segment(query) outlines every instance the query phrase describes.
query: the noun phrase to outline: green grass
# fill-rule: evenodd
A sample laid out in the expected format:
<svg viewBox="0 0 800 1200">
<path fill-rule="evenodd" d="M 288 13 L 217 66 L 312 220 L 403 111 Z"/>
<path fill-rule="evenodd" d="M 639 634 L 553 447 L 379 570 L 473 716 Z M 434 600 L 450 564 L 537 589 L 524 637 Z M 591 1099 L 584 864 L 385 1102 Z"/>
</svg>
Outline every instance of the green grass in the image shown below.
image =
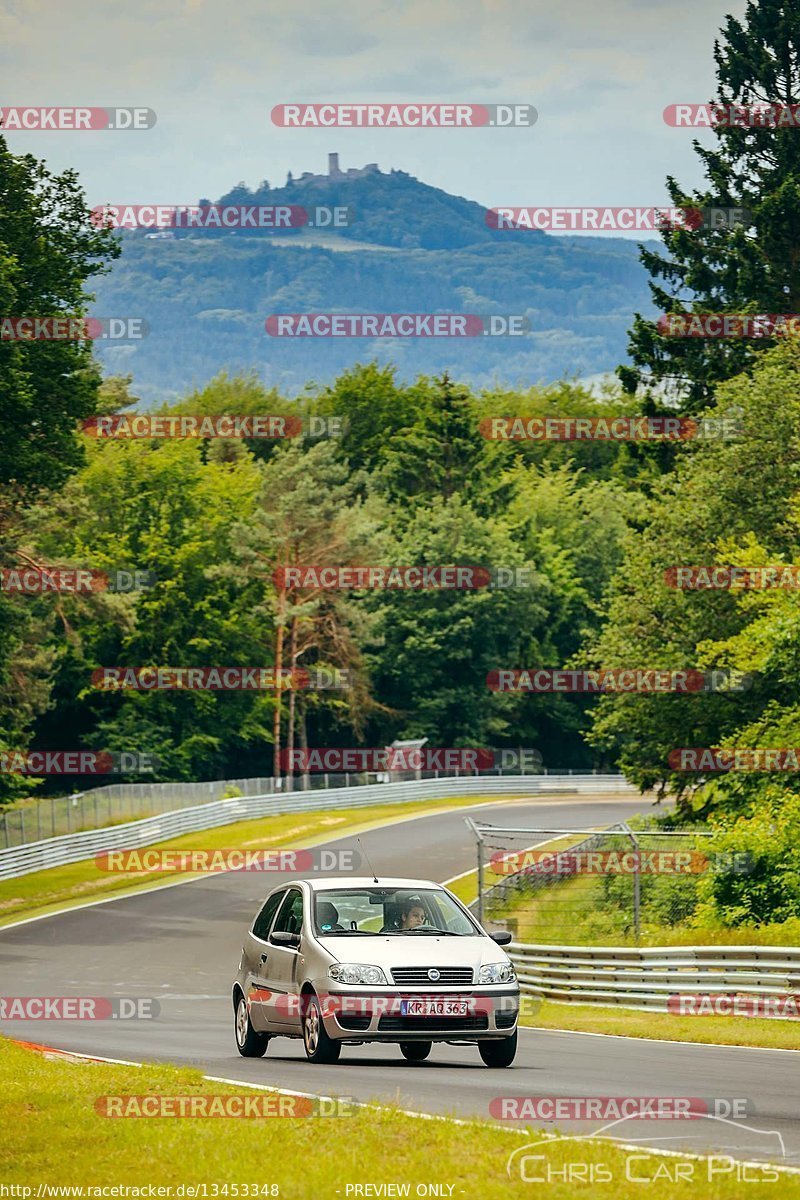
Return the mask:
<svg viewBox="0 0 800 1200">
<path fill-rule="evenodd" d="M 394 820 L 487 802 L 478 798 L 462 796 L 348 809 L 284 814 L 235 823 L 166 840 L 157 844 L 162 849 L 300 848 L 348 833 L 356 833 Z M 0 882 L 0 925 L 93 900 L 144 888 L 162 886 L 179 878 L 190 878 L 189 873 L 151 872 L 111 874 L 101 870 L 91 859 Z M 497 803 L 508 803 L 515 798 L 497 796 Z"/>
<path fill-rule="evenodd" d="M 800 1050 L 800 1021 L 734 1016 L 681 1016 L 668 1013 L 636 1011 L 609 1006 L 563 1003 L 545 1000 L 539 1009 L 521 1022 L 534 1027 L 620 1035 L 630 1037 L 676 1040 L 700 1043 L 718 1043 L 727 1045 Z"/>
<path fill-rule="evenodd" d="M 486 906 L 485 916 L 516 920 L 516 940 L 535 944 L 547 944 L 636 946 L 743 945 L 797 946 L 800 942 L 800 919 L 794 918 L 782 923 L 731 927 L 695 925 L 689 922 L 672 924 L 647 919 L 649 893 L 644 885 L 642 891 L 642 917 L 638 942 L 633 930 L 632 877 L 612 877 L 612 884 L 618 892 L 621 884 L 630 885 L 630 896 L 624 908 L 604 895 L 604 876 L 581 875 L 576 877 L 554 881 L 535 894 L 521 895 L 507 902 Z M 657 881 L 643 879 L 643 885 L 654 882 L 688 892 L 692 881 L 691 877 L 664 878 Z M 494 877 L 487 874 L 485 886 L 489 886 Z M 477 893 L 474 882 L 471 900 Z"/>
<path fill-rule="evenodd" d="M 89 1187 L 206 1185 L 209 1198 L 214 1185 L 278 1185 L 282 1200 L 346 1200 L 347 1184 L 409 1184 L 412 1197 L 418 1184 L 449 1184 L 454 1199 L 481 1200 L 491 1196 L 530 1197 L 537 1193 L 515 1173 L 509 1178 L 505 1169 L 509 1153 L 541 1137 L 532 1130 L 529 1138 L 487 1121 L 465 1124 L 412 1118 L 395 1109 L 356 1109 L 353 1116 L 338 1118 L 110 1118 L 98 1115 L 94 1107 L 97 1097 L 120 1095 L 254 1095 L 245 1088 L 204 1080 L 199 1071 L 154 1065 L 143 1068 L 46 1058 L 5 1039 L 0 1042 L 0 1119 L 9 1134 L 3 1144 L 3 1183 L 36 1187 L 40 1184 Z M 558 1176 L 545 1193 L 554 1200 L 585 1194 L 601 1200 L 641 1200 L 642 1194 L 671 1196 L 681 1200 L 733 1200 L 742 1191 L 732 1172 L 707 1180 L 708 1162 L 694 1162 L 695 1177 L 643 1193 L 641 1183 L 626 1182 L 626 1151 L 608 1143 L 568 1140 L 533 1149 L 562 1173 L 566 1164 L 603 1165 L 614 1179 L 582 1189 Z M 781 1175 L 772 1183 L 766 1171 L 757 1184 L 758 1198 L 800 1197 L 800 1176 Z M 654 1157 L 637 1148 L 636 1173 L 639 1177 L 675 1170 L 675 1160 Z M 320 1090 L 325 1090 L 325 1069 L 320 1067 Z M 497 1073 L 498 1093 L 502 1090 L 502 1073 Z"/>
</svg>

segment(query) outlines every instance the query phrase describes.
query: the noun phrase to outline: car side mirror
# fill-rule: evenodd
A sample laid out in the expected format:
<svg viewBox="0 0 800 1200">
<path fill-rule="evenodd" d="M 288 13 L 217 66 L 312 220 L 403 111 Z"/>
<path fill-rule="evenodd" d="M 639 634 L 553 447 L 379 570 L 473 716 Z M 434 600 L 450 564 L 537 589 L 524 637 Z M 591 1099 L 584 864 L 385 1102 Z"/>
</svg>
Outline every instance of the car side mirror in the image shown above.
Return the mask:
<svg viewBox="0 0 800 1200">
<path fill-rule="evenodd" d="M 284 945 L 291 947 L 299 947 L 301 938 L 299 934 L 285 931 L 275 931 L 272 935 L 271 939 L 275 944 Z"/>
<path fill-rule="evenodd" d="M 509 931 L 495 931 L 489 935 L 498 945 L 505 946 L 511 943 L 513 939 L 513 934 Z"/>
</svg>

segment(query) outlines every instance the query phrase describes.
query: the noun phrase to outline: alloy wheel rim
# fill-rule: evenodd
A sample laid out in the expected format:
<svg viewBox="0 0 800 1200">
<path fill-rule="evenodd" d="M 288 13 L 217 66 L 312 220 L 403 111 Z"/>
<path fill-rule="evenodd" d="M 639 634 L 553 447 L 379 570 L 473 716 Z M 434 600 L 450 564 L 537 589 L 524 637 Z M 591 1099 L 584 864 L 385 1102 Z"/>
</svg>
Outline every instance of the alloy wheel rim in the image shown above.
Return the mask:
<svg viewBox="0 0 800 1200">
<path fill-rule="evenodd" d="M 309 1007 L 304 1027 L 306 1044 L 307 1048 L 310 1053 L 314 1053 L 317 1047 L 319 1028 L 319 1019 L 318 1010 L 316 1004 L 312 1002 Z"/>
<path fill-rule="evenodd" d="M 236 1022 L 237 1039 L 240 1045 L 244 1045 L 246 1038 L 248 1017 L 245 1000 L 241 998 L 237 1009 Z"/>
</svg>

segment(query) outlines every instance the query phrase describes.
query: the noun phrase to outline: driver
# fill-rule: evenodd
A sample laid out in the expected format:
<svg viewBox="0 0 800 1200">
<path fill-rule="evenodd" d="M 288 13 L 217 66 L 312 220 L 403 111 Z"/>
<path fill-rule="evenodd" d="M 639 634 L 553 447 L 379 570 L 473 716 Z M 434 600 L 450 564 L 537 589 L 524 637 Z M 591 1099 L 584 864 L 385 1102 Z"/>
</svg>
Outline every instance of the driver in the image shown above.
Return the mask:
<svg viewBox="0 0 800 1200">
<path fill-rule="evenodd" d="M 426 920 L 425 911 L 419 898 L 412 897 L 401 906 L 400 915 L 400 924 L 399 928 L 402 930 L 412 930 L 417 928 L 424 924 Z"/>
<path fill-rule="evenodd" d="M 408 900 L 404 900 L 401 906 L 401 923 L 399 923 L 399 928 L 404 929 L 419 929 L 421 925 L 425 925 L 426 921 L 425 910 L 422 906 L 422 902 L 418 896 L 409 896 Z"/>
<path fill-rule="evenodd" d="M 387 907 L 387 916 L 384 924 L 380 932 L 385 933 L 413 930 L 427 923 L 425 911 L 421 899 L 418 895 L 412 895 Z"/>
</svg>

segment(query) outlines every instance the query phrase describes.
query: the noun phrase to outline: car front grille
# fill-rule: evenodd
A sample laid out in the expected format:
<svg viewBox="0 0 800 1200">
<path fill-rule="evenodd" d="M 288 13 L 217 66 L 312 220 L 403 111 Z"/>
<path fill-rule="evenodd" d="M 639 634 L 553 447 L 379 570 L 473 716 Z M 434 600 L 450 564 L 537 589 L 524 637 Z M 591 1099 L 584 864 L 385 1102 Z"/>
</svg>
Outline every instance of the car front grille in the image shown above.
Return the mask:
<svg viewBox="0 0 800 1200">
<path fill-rule="evenodd" d="M 454 985 L 463 986 L 473 984 L 473 968 L 467 967 L 430 966 L 432 967 L 396 967 L 391 970 L 392 979 L 395 984 L 405 986 L 418 986 L 435 987 L 441 985 Z M 428 973 L 431 969 L 439 972 L 438 978 L 432 980 Z"/>
<path fill-rule="evenodd" d="M 439 1017 L 435 1018 L 386 1015 L 380 1017 L 378 1025 L 379 1032 L 404 1032 L 431 1033 L 487 1030 L 489 1026 L 488 1017 L 485 1013 L 471 1016 L 454 1017 Z"/>
</svg>

